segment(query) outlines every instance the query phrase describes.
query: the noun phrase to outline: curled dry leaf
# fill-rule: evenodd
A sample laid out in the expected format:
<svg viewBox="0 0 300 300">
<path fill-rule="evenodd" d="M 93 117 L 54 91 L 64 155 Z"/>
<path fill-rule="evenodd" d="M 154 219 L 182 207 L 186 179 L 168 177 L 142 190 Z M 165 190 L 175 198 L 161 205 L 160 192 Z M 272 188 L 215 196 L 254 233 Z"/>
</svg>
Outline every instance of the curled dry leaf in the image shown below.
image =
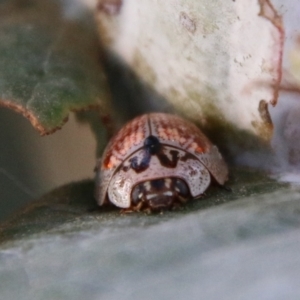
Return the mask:
<svg viewBox="0 0 300 300">
<path fill-rule="evenodd" d="M 99 29 L 105 43 L 123 58 L 146 83 L 166 99 L 177 112 L 205 128 L 217 125 L 218 130 L 231 128 L 238 129 L 243 140 L 246 132 L 257 137 L 261 140 L 270 140 L 273 127 L 268 112 L 268 104 L 276 105 L 278 94 L 278 88 L 281 78 L 281 69 L 284 32 L 281 18 L 269 0 L 224 1 L 220 0 L 214 1 L 207 0 L 201 1 L 189 0 L 155 1 L 146 0 L 142 1 L 126 0 L 121 1 L 100 0 L 98 14 Z M 113 14 L 103 7 L 117 6 Z"/>
<path fill-rule="evenodd" d="M 95 108 L 99 110 L 103 118 L 107 119 L 110 113 L 109 104 L 109 95 L 106 84 L 106 80 L 101 65 L 101 55 L 93 18 L 83 6 L 63 0 L 50 1 L 26 0 L 22 1 L 14 0 L 3 0 L 0 5 L 0 105 L 11 108 L 27 117 L 35 128 L 43 135 L 48 134 L 60 128 L 66 120 L 70 111 L 76 111 L 89 108 Z"/>
</svg>

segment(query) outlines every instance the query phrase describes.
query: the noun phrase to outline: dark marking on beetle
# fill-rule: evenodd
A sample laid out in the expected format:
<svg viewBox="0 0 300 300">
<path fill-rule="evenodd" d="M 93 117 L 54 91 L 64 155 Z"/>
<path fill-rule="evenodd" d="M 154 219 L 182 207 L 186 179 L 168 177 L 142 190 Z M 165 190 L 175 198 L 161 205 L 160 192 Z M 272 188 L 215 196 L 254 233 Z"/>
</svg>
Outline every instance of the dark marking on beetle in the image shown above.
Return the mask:
<svg viewBox="0 0 300 300">
<path fill-rule="evenodd" d="M 145 155 L 141 161 L 139 165 L 138 160 L 138 158 L 136 156 L 131 158 L 130 161 L 129 159 L 131 169 L 133 169 L 136 173 L 140 173 L 146 170 L 149 166 L 150 161 L 151 159 L 151 155 L 146 153 L 145 154 Z"/>
<path fill-rule="evenodd" d="M 97 10 L 102 11 L 106 14 L 111 16 L 116 15 L 120 13 L 123 2 L 122 0 L 101 0 L 98 2 L 97 9 Z"/>
<path fill-rule="evenodd" d="M 193 155 L 187 152 L 185 152 L 185 155 L 180 158 L 181 161 L 185 162 L 190 159 L 194 160 L 195 158 Z"/>
<path fill-rule="evenodd" d="M 159 160 L 161 165 L 168 168 L 174 168 L 176 167 L 179 160 L 179 152 L 175 150 L 172 150 L 168 153 L 170 153 L 172 158 L 170 160 L 169 158 L 163 151 L 157 154 L 157 156 Z"/>
<path fill-rule="evenodd" d="M 197 175 L 197 171 L 190 166 L 189 167 L 189 174 L 190 176 L 194 176 Z"/>
<path fill-rule="evenodd" d="M 123 187 L 125 183 L 124 179 L 119 182 L 119 187 L 122 188 Z"/>
<path fill-rule="evenodd" d="M 129 161 L 130 163 L 130 167 L 124 166 L 122 170 L 126 172 L 130 169 L 129 168 L 133 169 L 136 173 L 140 173 L 146 170 L 149 166 L 152 154 L 153 155 L 155 155 L 161 152 L 162 146 L 157 137 L 150 135 L 144 141 L 144 150 L 143 157 L 140 163 L 138 163 L 138 159 L 136 156 L 132 157 Z"/>
<path fill-rule="evenodd" d="M 131 167 L 136 173 L 140 173 L 144 171 L 149 167 L 151 156 L 156 155 L 161 165 L 168 168 L 175 168 L 180 158 L 179 155 L 179 151 L 175 150 L 170 150 L 169 153 L 171 156 L 171 160 L 164 151 L 164 149 L 158 138 L 154 136 L 150 135 L 145 139 L 144 144 L 144 150 L 143 157 L 140 163 L 138 163 L 138 158 L 139 157 L 135 156 L 129 159 L 130 166 L 123 166 L 122 171 L 127 172 Z"/>
<path fill-rule="evenodd" d="M 123 166 L 122 169 L 123 172 L 127 172 L 130 168 L 130 166 Z"/>
<path fill-rule="evenodd" d="M 162 146 L 158 138 L 152 135 L 149 135 L 144 141 L 144 147 L 145 151 L 149 152 L 149 154 L 154 155 L 160 152 L 162 147 Z"/>
</svg>

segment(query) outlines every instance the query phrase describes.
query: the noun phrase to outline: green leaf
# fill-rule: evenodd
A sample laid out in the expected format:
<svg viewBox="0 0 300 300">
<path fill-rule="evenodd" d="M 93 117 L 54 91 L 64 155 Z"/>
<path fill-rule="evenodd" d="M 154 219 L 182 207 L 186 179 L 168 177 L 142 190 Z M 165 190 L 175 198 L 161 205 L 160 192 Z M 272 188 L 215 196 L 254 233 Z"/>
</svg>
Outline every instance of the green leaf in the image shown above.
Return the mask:
<svg viewBox="0 0 300 300">
<path fill-rule="evenodd" d="M 1 299 L 47 299 L 155 299 L 196 299 L 201 294 L 202 299 L 241 299 L 253 299 L 253 295 L 260 295 L 259 299 L 299 299 L 299 283 L 295 279 L 300 270 L 299 253 L 300 204 L 298 191 L 270 179 L 266 175 L 248 170 L 231 169 L 232 177 L 228 184 L 232 189 L 232 193 L 213 186 L 203 198 L 190 202 L 181 210 L 149 215 L 138 213 L 123 215 L 115 208 L 103 208 L 95 210 L 95 202 L 93 198 L 93 183 L 88 181 L 66 185 L 46 195 L 26 208 L 2 226 L 0 235 L 2 243 L 0 249 L 0 281 Z"/>
<path fill-rule="evenodd" d="M 231 170 L 232 177 L 228 184 L 232 190 L 232 192 L 222 189 L 216 186 L 212 186 L 202 198 L 191 201 L 185 206 L 178 210 L 170 212 L 166 212 L 162 215 L 157 214 L 147 215 L 143 213 L 135 213 L 124 215 L 120 215 L 120 209 L 113 207 L 107 207 L 99 208 L 96 204 L 94 197 L 94 183 L 88 180 L 76 183 L 72 183 L 57 189 L 38 200 L 30 204 L 3 225 L 0 234 L 0 241 L 11 240 L 17 240 L 21 238 L 29 238 L 33 235 L 34 237 L 43 236 L 48 233 L 55 233 L 55 234 L 85 230 L 101 226 L 105 227 L 113 221 L 120 219 L 127 219 L 129 227 L 143 220 L 144 226 L 153 224 L 159 222 L 181 217 L 192 212 L 199 213 L 203 210 L 237 200 L 241 200 L 250 196 L 253 198 L 259 195 L 265 194 L 269 194 L 277 190 L 287 190 L 286 185 L 278 183 L 259 172 L 254 172 L 247 169 Z"/>
<path fill-rule="evenodd" d="M 103 70 L 101 64 L 101 53 L 92 15 L 83 7 L 78 4 L 69 1 L 47 0 L 42 1 L 36 0 L 9 0 L 0 2 L 0 104 L 21 113 L 30 120 L 32 124 L 42 135 L 50 133 L 61 127 L 66 120 L 70 111 L 76 111 L 93 107 L 99 110 L 104 118 L 109 112 L 109 95 Z"/>
</svg>

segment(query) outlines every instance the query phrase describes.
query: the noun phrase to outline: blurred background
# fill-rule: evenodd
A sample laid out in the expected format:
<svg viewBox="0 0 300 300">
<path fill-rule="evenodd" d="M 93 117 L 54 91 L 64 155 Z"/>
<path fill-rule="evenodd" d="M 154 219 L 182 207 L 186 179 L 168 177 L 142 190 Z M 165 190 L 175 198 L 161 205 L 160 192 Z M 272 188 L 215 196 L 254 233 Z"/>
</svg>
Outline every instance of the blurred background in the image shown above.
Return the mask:
<svg viewBox="0 0 300 300">
<path fill-rule="evenodd" d="M 1 201 L 0 220 L 2 220 L 16 209 L 21 207 L 27 202 L 36 198 L 50 190 L 69 182 L 93 177 L 96 158 L 96 142 L 89 126 L 85 123 L 80 123 L 75 120 L 75 115 L 71 114 L 68 122 L 64 125 L 62 129 L 51 135 L 42 137 L 39 134 L 24 117 L 6 108 L 0 107 L 0 197 Z"/>
</svg>

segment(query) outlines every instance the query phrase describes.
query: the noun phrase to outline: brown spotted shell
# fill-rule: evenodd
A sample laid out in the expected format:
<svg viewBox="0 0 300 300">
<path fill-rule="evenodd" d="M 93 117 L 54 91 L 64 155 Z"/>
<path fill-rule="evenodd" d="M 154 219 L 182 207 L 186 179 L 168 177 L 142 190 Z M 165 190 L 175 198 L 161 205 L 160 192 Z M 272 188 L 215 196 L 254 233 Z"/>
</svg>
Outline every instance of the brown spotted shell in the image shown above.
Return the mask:
<svg viewBox="0 0 300 300">
<path fill-rule="evenodd" d="M 124 208 L 129 208 L 131 204 L 131 192 L 134 186 L 139 183 L 144 181 L 170 177 L 176 177 L 184 180 L 189 187 L 191 195 L 195 198 L 201 195 L 207 188 L 211 181 L 211 175 L 222 186 L 228 178 L 228 169 L 219 151 L 195 125 L 177 116 L 163 113 L 152 113 L 139 116 L 128 123 L 111 139 L 105 150 L 102 158 L 98 163 L 97 170 L 98 170 L 96 182 L 96 196 L 98 204 L 102 205 L 107 199 L 117 206 Z M 139 169 L 131 168 L 133 159 L 137 162 L 141 162 L 144 154 L 144 142 L 149 136 L 153 136 L 158 139 L 163 148 L 163 158 L 156 155 L 152 155 L 147 166 Z"/>
</svg>

